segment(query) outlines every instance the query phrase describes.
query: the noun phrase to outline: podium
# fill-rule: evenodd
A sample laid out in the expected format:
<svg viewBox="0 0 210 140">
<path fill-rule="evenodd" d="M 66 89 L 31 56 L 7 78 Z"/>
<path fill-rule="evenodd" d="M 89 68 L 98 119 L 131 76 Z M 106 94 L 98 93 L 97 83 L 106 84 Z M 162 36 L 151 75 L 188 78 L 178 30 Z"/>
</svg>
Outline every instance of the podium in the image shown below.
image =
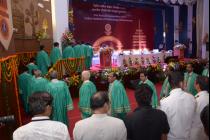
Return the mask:
<svg viewBox="0 0 210 140">
<path fill-rule="evenodd" d="M 102 50 L 104 51 L 100 51 L 100 67 L 103 68 L 108 68 L 112 67 L 112 51 L 108 50 Z"/>
<path fill-rule="evenodd" d="M 176 56 L 180 59 L 183 59 L 184 58 L 185 50 L 185 46 L 183 45 L 181 45 L 177 47 L 174 47 L 174 56 Z"/>
</svg>

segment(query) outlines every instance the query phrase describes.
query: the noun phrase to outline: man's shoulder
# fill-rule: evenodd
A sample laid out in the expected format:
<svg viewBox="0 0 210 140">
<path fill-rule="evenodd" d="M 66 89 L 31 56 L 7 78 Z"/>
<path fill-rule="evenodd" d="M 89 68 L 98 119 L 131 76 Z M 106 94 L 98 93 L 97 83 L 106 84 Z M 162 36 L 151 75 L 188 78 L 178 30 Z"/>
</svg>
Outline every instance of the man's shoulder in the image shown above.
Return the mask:
<svg viewBox="0 0 210 140">
<path fill-rule="evenodd" d="M 124 124 L 123 121 L 117 118 L 109 116 L 106 116 L 106 120 L 105 118 L 104 123 L 111 123 L 113 125 L 119 125 Z M 76 126 L 82 126 L 88 124 L 94 120 L 94 119 L 95 118 L 91 117 L 83 120 L 78 121 L 76 124 Z"/>
<path fill-rule="evenodd" d="M 148 79 L 147 81 L 151 86 L 155 86 L 153 82 L 152 81 Z"/>
<path fill-rule="evenodd" d="M 195 97 L 191 94 L 185 91 L 184 90 L 182 95 L 186 98 L 190 99 L 195 100 Z"/>
</svg>

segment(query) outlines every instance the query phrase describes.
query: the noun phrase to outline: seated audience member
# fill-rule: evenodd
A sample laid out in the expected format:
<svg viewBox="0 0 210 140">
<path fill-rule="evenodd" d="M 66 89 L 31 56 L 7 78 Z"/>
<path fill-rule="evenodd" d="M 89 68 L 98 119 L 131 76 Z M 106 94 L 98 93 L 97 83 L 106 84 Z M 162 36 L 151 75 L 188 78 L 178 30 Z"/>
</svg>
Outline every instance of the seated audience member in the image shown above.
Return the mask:
<svg viewBox="0 0 210 140">
<path fill-rule="evenodd" d="M 160 108 L 166 113 L 168 120 L 170 128 L 170 131 L 168 135 L 168 140 L 189 140 L 190 136 L 190 132 L 193 120 L 194 114 L 195 116 L 196 102 L 194 96 L 182 90 L 182 88 L 184 84 L 184 76 L 179 72 L 171 72 L 169 75 L 169 82 L 172 88 L 172 89 L 168 97 L 160 101 Z"/>
<path fill-rule="evenodd" d="M 128 137 L 129 140 L 167 140 L 167 135 L 169 132 L 169 126 L 166 114 L 162 111 L 161 110 L 153 109 L 151 104 L 152 96 L 152 89 L 146 84 L 141 84 L 139 88 L 135 91 L 135 97 L 139 107 L 130 115 L 126 118 L 125 123 L 127 129 Z"/>
<path fill-rule="evenodd" d="M 29 101 L 30 111 L 33 116 L 31 122 L 17 129 L 13 134 L 13 140 L 70 140 L 70 138 L 67 127 L 65 124 L 59 122 L 53 121 L 50 120 L 49 117 L 51 114 L 52 110 L 52 106 L 53 98 L 49 93 L 45 92 L 38 92 L 33 94 L 29 97 Z"/>
<path fill-rule="evenodd" d="M 209 138 L 209 105 L 207 105 L 202 111 L 200 117 L 205 130 L 205 132 Z"/>
<path fill-rule="evenodd" d="M 98 92 L 91 97 L 90 101 L 90 105 L 93 112 L 93 115 L 89 118 L 83 120 L 76 123 L 75 127 L 73 131 L 74 140 L 127 140 L 127 134 L 125 126 L 122 120 L 108 116 L 107 114 L 109 110 L 109 98 L 107 93 L 105 92 Z"/>
<path fill-rule="evenodd" d="M 190 140 L 206 140 L 210 139 L 206 136 L 200 117 L 200 115 L 205 106 L 209 104 L 209 92 L 208 94 L 209 88 L 209 81 L 208 77 L 202 76 L 198 76 L 195 82 L 195 87 L 198 93 L 195 97 L 197 102 L 195 115 L 193 121 L 193 123 L 191 131 Z"/>
</svg>

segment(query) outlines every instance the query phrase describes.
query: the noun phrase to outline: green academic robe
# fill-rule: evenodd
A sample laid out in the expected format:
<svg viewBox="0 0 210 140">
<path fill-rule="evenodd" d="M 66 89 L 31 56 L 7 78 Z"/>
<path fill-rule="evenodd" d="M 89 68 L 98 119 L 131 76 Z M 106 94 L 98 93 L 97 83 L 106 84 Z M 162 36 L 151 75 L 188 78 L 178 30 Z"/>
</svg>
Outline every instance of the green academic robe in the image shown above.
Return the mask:
<svg viewBox="0 0 210 140">
<path fill-rule="evenodd" d="M 33 63 L 29 63 L 27 66 L 29 73 L 30 74 L 32 75 L 32 71 L 34 70 L 38 70 L 38 66 Z"/>
<path fill-rule="evenodd" d="M 96 91 L 96 87 L 93 82 L 89 81 L 85 81 L 80 88 L 79 93 L 79 106 L 80 110 L 82 113 L 82 118 L 84 119 L 89 117 L 93 114 L 92 113 L 90 106 L 90 98 L 91 98 L 93 94 L 95 94 L 97 90 Z"/>
<path fill-rule="evenodd" d="M 89 46 L 85 44 L 83 44 L 81 45 L 84 51 L 85 59 L 85 63 L 86 69 L 89 69 L 88 64 L 88 57 L 89 53 L 88 55 L 89 51 Z"/>
<path fill-rule="evenodd" d="M 53 120 L 62 122 L 68 126 L 69 125 L 68 121 L 68 117 L 67 112 L 69 110 L 73 110 L 73 104 L 72 100 L 67 84 L 65 82 L 57 80 L 52 80 L 47 86 L 47 90 L 53 97 L 53 111 L 52 116 L 51 116 Z"/>
<path fill-rule="evenodd" d="M 168 77 L 166 77 L 166 79 L 164 81 L 161 91 L 160 95 L 160 99 L 165 98 L 163 97 L 168 97 L 171 90 L 171 88 L 170 84 L 168 80 Z"/>
<path fill-rule="evenodd" d="M 77 45 L 75 46 L 74 47 L 75 57 L 78 58 L 85 57 L 85 54 L 83 45 Z"/>
<path fill-rule="evenodd" d="M 61 53 L 59 48 L 58 47 L 54 47 L 51 52 L 50 55 L 50 59 L 52 64 L 54 65 L 58 60 L 62 59 Z"/>
<path fill-rule="evenodd" d="M 186 72 L 184 75 L 184 80 L 187 85 L 186 84 L 185 90 L 195 96 L 197 94 L 197 90 L 195 88 L 194 84 L 196 79 L 198 75 L 197 74 L 193 72 L 190 74 Z"/>
<path fill-rule="evenodd" d="M 67 46 L 63 51 L 63 57 L 64 59 L 71 58 L 75 58 L 75 52 L 73 47 L 71 46 Z"/>
<path fill-rule="evenodd" d="M 32 79 L 30 81 L 30 85 L 28 90 L 29 96 L 33 94 L 34 92 L 45 91 L 46 91 L 46 87 L 49 82 L 48 80 L 42 77 L 37 77 L 39 78 L 32 77 Z"/>
<path fill-rule="evenodd" d="M 124 87 L 120 81 L 116 80 L 114 82 L 109 85 L 109 96 L 111 105 L 111 109 L 110 111 L 112 112 L 110 112 L 112 116 L 117 117 L 121 119 L 125 119 L 124 118 L 126 114 L 127 113 L 131 111 L 129 101 Z M 124 115 L 119 115 L 122 114 Z"/>
<path fill-rule="evenodd" d="M 87 58 L 86 62 L 86 66 L 89 70 L 92 65 L 93 52 L 93 48 L 91 46 L 87 45 L 88 46 L 87 55 L 86 60 Z"/>
<path fill-rule="evenodd" d="M 29 109 L 28 108 L 28 91 L 30 80 L 32 79 L 32 75 L 28 74 L 30 73 L 25 72 L 21 74 L 18 76 L 18 78 L 19 92 L 22 99 L 25 111 L 26 112 L 28 113 Z"/>
<path fill-rule="evenodd" d="M 206 76 L 209 77 L 209 69 L 205 68 L 202 73 L 202 76 Z"/>
<path fill-rule="evenodd" d="M 39 51 L 36 58 L 37 65 L 39 69 L 39 71 L 40 69 L 43 75 L 47 74 L 48 70 L 48 67 L 50 67 L 50 60 L 47 53 L 43 50 L 41 51 Z"/>
<path fill-rule="evenodd" d="M 153 91 L 152 100 L 152 106 L 153 108 L 157 108 L 158 104 L 158 98 L 156 88 L 154 84 L 149 80 L 148 79 L 144 82 L 140 81 L 139 85 L 143 84 L 144 83 L 148 85 L 152 90 Z"/>
</svg>

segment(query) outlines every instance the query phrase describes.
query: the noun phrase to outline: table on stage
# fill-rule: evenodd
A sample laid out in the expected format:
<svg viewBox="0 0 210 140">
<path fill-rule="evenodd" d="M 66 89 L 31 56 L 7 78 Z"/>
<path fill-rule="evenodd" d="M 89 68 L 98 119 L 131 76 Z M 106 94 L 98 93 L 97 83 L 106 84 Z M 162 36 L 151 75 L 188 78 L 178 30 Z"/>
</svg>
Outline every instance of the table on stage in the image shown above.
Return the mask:
<svg viewBox="0 0 210 140">
<path fill-rule="evenodd" d="M 173 56 L 173 52 L 171 51 L 167 51 L 169 52 L 160 52 L 152 53 L 150 52 L 146 54 L 131 54 L 127 55 L 129 54 L 118 55 L 117 59 L 118 63 L 118 66 L 122 66 L 124 62 L 122 61 L 125 61 L 128 65 L 130 60 L 135 63 L 136 60 L 137 62 L 138 60 L 139 64 L 144 65 L 153 64 L 158 62 L 159 61 L 160 63 L 164 63 L 164 59 L 169 56 Z M 142 61 L 144 61 L 144 64 L 142 64 Z"/>
</svg>

